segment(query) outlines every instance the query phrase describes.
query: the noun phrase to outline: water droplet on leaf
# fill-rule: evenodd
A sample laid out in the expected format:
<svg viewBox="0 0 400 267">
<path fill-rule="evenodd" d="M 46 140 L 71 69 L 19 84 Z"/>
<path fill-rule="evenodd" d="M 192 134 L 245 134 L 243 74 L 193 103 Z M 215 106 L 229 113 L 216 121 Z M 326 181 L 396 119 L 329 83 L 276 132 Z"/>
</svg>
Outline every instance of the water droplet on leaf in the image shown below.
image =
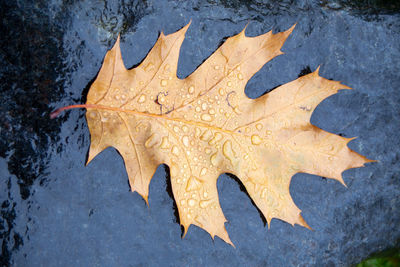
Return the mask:
<svg viewBox="0 0 400 267">
<path fill-rule="evenodd" d="M 261 136 L 256 135 L 252 135 L 251 137 L 251 141 L 253 145 L 257 145 L 261 144 L 262 140 L 260 137 Z"/>
</svg>

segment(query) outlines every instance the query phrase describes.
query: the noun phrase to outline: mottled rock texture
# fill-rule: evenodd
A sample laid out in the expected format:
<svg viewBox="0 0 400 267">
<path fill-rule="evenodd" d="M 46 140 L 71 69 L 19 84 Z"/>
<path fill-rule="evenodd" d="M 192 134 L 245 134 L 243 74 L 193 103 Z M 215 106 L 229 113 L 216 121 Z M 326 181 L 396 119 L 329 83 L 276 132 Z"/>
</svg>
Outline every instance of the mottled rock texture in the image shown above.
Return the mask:
<svg viewBox="0 0 400 267">
<path fill-rule="evenodd" d="M 0 214 L 1 266 L 142 266 L 159 265 L 182 266 L 217 265 L 240 266 L 351 266 L 373 252 L 400 245 L 400 164 L 399 157 L 400 137 L 400 5 L 395 1 L 241 1 L 236 0 L 182 1 L 77 1 L 1 1 L 0 100 Z M 226 226 L 236 250 L 217 238 L 214 242 L 205 231 L 192 226 L 183 241 L 170 193 L 168 169 L 163 166 L 159 167 L 150 186 L 149 209 L 138 194 L 130 192 L 122 159 L 114 149 L 107 149 L 85 168 L 84 164 L 90 141 L 83 110 L 75 110 L 64 114 L 56 120 L 49 120 L 48 115 L 55 107 L 84 102 L 88 87 L 96 76 L 105 54 L 120 32 L 123 59 L 128 68 L 141 62 L 155 42 L 160 32 L 172 33 L 193 19 L 181 50 L 178 77 L 185 77 L 216 49 L 225 37 L 238 33 L 248 22 L 247 35 L 254 36 L 271 30 L 280 31 L 298 23 L 282 50 L 286 53 L 268 63 L 252 78 L 246 89 L 247 96 L 254 98 L 321 66 L 320 75 L 339 81 L 355 89 L 341 92 L 323 101 L 312 116 L 311 122 L 325 130 L 348 137 L 359 136 L 349 146 L 358 152 L 379 161 L 364 168 L 349 170 L 343 173 L 347 188 L 334 181 L 306 174 L 296 174 L 290 188 L 294 201 L 302 210 L 302 214 L 314 231 L 275 220 L 268 231 L 254 206 L 232 176 L 221 175 L 218 184 L 221 206 L 228 220 Z"/>
</svg>

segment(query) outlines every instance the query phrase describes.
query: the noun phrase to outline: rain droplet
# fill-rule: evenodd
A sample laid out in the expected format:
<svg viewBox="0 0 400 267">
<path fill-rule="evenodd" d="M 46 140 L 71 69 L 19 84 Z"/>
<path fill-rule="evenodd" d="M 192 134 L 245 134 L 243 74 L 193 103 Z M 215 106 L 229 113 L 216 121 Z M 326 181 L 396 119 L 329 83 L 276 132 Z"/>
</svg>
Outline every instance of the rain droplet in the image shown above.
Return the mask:
<svg viewBox="0 0 400 267">
<path fill-rule="evenodd" d="M 240 73 L 239 72 L 237 76 L 239 80 L 242 80 L 243 79 L 243 75 Z"/>
<path fill-rule="evenodd" d="M 257 183 L 254 184 L 254 190 L 256 194 L 260 189 L 261 188 L 259 184 Z"/>
<path fill-rule="evenodd" d="M 181 205 L 184 206 L 186 205 L 186 202 L 183 198 L 180 202 Z"/>
<path fill-rule="evenodd" d="M 200 137 L 201 140 L 204 141 L 208 141 L 212 136 L 212 132 L 209 130 L 205 130 L 204 132 Z"/>
<path fill-rule="evenodd" d="M 163 149 L 168 149 L 169 147 L 169 142 L 168 137 L 164 136 L 163 138 L 162 136 L 162 139 L 160 147 Z"/>
<path fill-rule="evenodd" d="M 209 195 L 208 194 L 205 190 L 203 193 L 203 197 L 205 198 Z"/>
<path fill-rule="evenodd" d="M 220 67 L 217 65 L 215 65 L 214 68 L 216 70 L 218 70 Z"/>
<path fill-rule="evenodd" d="M 211 155 L 210 160 L 212 165 L 216 167 L 217 165 L 218 167 L 217 154 L 218 153 L 213 153 L 215 154 Z"/>
<path fill-rule="evenodd" d="M 188 128 L 185 124 L 183 127 L 182 125 L 182 130 L 185 132 L 189 131 L 188 130 Z"/>
<path fill-rule="evenodd" d="M 201 110 L 202 109 L 198 106 L 196 106 L 195 110 L 196 112 L 200 112 Z"/>
<path fill-rule="evenodd" d="M 262 191 L 261 196 L 262 200 L 263 199 L 265 198 L 268 191 L 265 187 Z"/>
<path fill-rule="evenodd" d="M 219 93 L 222 97 L 224 94 L 224 89 L 222 88 L 219 89 Z"/>
<path fill-rule="evenodd" d="M 204 104 L 203 102 L 201 106 L 202 110 L 206 110 L 207 108 L 207 103 L 204 102 Z"/>
<path fill-rule="evenodd" d="M 232 86 L 232 82 L 230 81 L 228 81 L 227 84 L 228 87 L 231 87 Z"/>
<path fill-rule="evenodd" d="M 251 141 L 253 145 L 257 145 L 261 144 L 262 140 L 260 137 L 261 136 L 256 135 L 252 135 L 251 137 Z"/>
<path fill-rule="evenodd" d="M 256 129 L 259 130 L 260 130 L 264 127 L 263 126 L 261 123 L 257 123 L 256 125 Z"/>
<path fill-rule="evenodd" d="M 196 127 L 195 130 L 195 136 L 197 137 L 201 134 L 201 130 L 200 129 Z"/>
<path fill-rule="evenodd" d="M 233 149 L 232 148 L 232 142 L 229 140 L 227 140 L 223 145 L 223 155 L 232 163 L 234 158 L 235 158 Z"/>
<path fill-rule="evenodd" d="M 89 114 L 89 117 L 94 119 L 95 117 L 96 119 L 96 112 L 95 111 L 91 111 Z"/>
<path fill-rule="evenodd" d="M 152 134 L 147 140 L 145 143 L 145 147 L 148 148 L 152 147 L 158 142 L 157 137 L 157 135 L 156 134 Z"/>
<path fill-rule="evenodd" d="M 182 137 L 182 141 L 185 146 L 188 147 L 189 145 L 189 137 L 185 135 L 185 136 Z"/>
<path fill-rule="evenodd" d="M 179 128 L 179 127 L 175 125 L 173 128 L 174 132 L 178 133 L 180 129 Z"/>
<path fill-rule="evenodd" d="M 205 152 L 206 154 L 210 154 L 211 153 L 211 149 L 207 147 L 206 149 L 205 147 Z"/>
<path fill-rule="evenodd" d="M 209 111 L 210 116 L 211 115 L 214 115 L 215 113 L 215 111 L 212 107 Z"/>
<path fill-rule="evenodd" d="M 238 106 L 235 106 L 233 110 L 237 115 L 238 113 L 238 115 L 242 113 L 242 112 L 239 108 Z"/>
<path fill-rule="evenodd" d="M 193 94 L 195 90 L 194 91 L 194 86 L 190 86 L 188 89 L 189 94 Z"/>
<path fill-rule="evenodd" d="M 162 79 L 160 83 L 162 87 L 163 85 L 163 87 L 167 86 L 168 82 L 167 80 L 163 79 Z"/>
<path fill-rule="evenodd" d="M 144 69 L 145 71 L 149 71 L 153 69 L 154 67 L 155 66 L 151 63 L 148 63 Z"/>
<path fill-rule="evenodd" d="M 205 208 L 206 208 L 212 204 L 212 200 L 208 199 L 210 200 L 201 200 L 199 204 L 200 207 L 204 209 Z"/>
<path fill-rule="evenodd" d="M 200 172 L 200 176 L 204 176 L 207 172 L 207 168 L 202 168 Z"/>
<path fill-rule="evenodd" d="M 188 205 L 192 207 L 195 206 L 196 202 L 197 201 L 193 199 L 189 199 L 188 201 Z"/>
<path fill-rule="evenodd" d="M 209 121 L 207 122 L 212 121 L 212 117 L 208 114 L 203 114 L 202 113 L 201 118 L 203 121 Z"/>
<path fill-rule="evenodd" d="M 146 99 L 146 96 L 142 94 L 139 98 L 138 101 L 138 103 L 144 103 Z"/>
<path fill-rule="evenodd" d="M 180 153 L 178 147 L 174 145 L 171 150 L 172 154 L 177 155 L 175 156 L 179 156 Z"/>
<path fill-rule="evenodd" d="M 223 136 L 222 135 L 222 134 L 218 132 L 216 133 L 215 134 L 214 138 L 213 138 L 209 141 L 209 145 L 213 145 L 217 142 L 221 140 Z"/>
<path fill-rule="evenodd" d="M 200 188 L 201 184 L 201 182 L 195 177 L 193 176 L 189 178 L 186 188 L 186 191 L 190 191 L 195 190 L 199 188 Z"/>
</svg>

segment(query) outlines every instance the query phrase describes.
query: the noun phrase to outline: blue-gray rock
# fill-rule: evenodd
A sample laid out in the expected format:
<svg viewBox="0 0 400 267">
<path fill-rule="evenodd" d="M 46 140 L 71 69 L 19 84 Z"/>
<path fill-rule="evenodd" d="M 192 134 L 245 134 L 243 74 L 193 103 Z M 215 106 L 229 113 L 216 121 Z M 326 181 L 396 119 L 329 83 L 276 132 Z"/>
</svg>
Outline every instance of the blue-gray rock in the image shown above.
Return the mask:
<svg viewBox="0 0 400 267">
<path fill-rule="evenodd" d="M 2 266 L 196 266 L 204 265 L 251 266 L 349 266 L 358 262 L 373 252 L 400 245 L 400 164 L 399 157 L 400 137 L 400 4 L 396 1 L 266 1 L 256 0 L 160 1 L 156 0 L 138 1 L 68 1 L 54 0 L 22 1 L 1 1 L 0 100 L 0 200 L 1 204 L 0 235 L 2 246 L 0 261 Z M 290 189 L 293 198 L 313 231 L 274 219 L 268 231 L 255 206 L 231 176 L 221 175 L 218 181 L 218 189 L 222 208 L 229 221 L 226 226 L 236 250 L 217 238 L 214 242 L 205 231 L 193 226 L 183 240 L 170 193 L 168 169 L 160 165 L 150 185 L 149 209 L 138 194 L 130 192 L 122 158 L 112 147 L 101 153 L 85 168 L 85 162 L 90 141 L 83 110 L 73 110 L 52 121 L 47 115 L 56 107 L 85 102 L 85 96 L 101 65 L 104 55 L 121 33 L 123 60 L 129 68 L 141 62 L 155 42 L 160 32 L 173 33 L 192 20 L 191 24 L 182 47 L 177 76 L 185 78 L 215 50 L 224 39 L 239 32 L 248 24 L 246 35 L 254 36 L 271 30 L 282 31 L 297 23 L 296 28 L 283 47 L 284 54 L 267 63 L 251 80 L 246 88 L 247 96 L 254 98 L 321 66 L 320 75 L 339 81 L 355 89 L 340 92 L 322 102 L 312 116 L 312 123 L 325 130 L 348 137 L 359 136 L 349 144 L 353 150 L 379 161 L 362 168 L 349 170 L 343 173 L 347 188 L 332 180 L 306 174 L 295 174 Z"/>
</svg>

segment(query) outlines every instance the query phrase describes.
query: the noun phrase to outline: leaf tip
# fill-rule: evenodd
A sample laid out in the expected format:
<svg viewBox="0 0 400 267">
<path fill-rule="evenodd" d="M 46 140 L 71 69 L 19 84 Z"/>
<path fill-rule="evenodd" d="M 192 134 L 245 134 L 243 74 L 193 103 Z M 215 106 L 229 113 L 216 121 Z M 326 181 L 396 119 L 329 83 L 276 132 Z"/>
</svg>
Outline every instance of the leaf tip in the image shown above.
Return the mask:
<svg viewBox="0 0 400 267">
<path fill-rule="evenodd" d="M 236 247 L 230 239 L 228 241 L 224 240 L 226 242 L 230 245 L 235 249 L 236 249 Z"/>
<path fill-rule="evenodd" d="M 312 231 L 314 231 L 314 229 L 309 226 L 304 219 L 300 213 L 298 219 L 298 224 Z"/>
<path fill-rule="evenodd" d="M 344 138 L 346 140 L 346 144 L 347 144 L 351 141 L 356 139 L 358 137 L 349 137 L 351 138 L 341 137 Z"/>
<path fill-rule="evenodd" d="M 91 140 L 91 144 L 90 146 L 88 155 L 87 160 L 85 166 L 87 166 L 102 150 L 98 146 L 94 145 L 93 144 Z"/>
<path fill-rule="evenodd" d="M 361 156 L 363 161 L 365 162 L 363 162 L 361 167 L 365 167 L 367 165 L 364 165 L 368 163 L 379 162 L 379 160 L 375 160 L 369 159 L 364 156 Z"/>
<path fill-rule="evenodd" d="M 249 21 L 248 21 L 241 32 L 238 34 L 241 36 L 246 37 L 245 32 L 249 24 Z"/>
<path fill-rule="evenodd" d="M 296 23 L 292 25 L 289 29 L 284 32 L 286 36 L 289 36 L 293 31 L 297 24 L 297 21 Z"/>
<path fill-rule="evenodd" d="M 116 49 L 120 49 L 120 34 L 118 34 L 117 38 L 112 49 L 112 50 Z"/>
<path fill-rule="evenodd" d="M 192 22 L 192 19 L 190 19 L 190 21 L 179 31 L 183 31 L 182 32 L 184 35 L 190 26 Z"/>
<path fill-rule="evenodd" d="M 340 176 L 335 178 L 335 180 L 339 181 L 344 187 L 348 188 L 348 187 L 341 176 L 340 174 Z"/>
<path fill-rule="evenodd" d="M 271 225 L 271 218 L 266 218 L 267 222 L 268 230 L 270 229 Z"/>
<path fill-rule="evenodd" d="M 149 209 L 149 206 L 148 195 L 142 195 L 143 198 L 146 203 L 146 204 Z"/>
<path fill-rule="evenodd" d="M 319 65 L 313 73 L 314 75 L 318 77 L 319 76 L 319 72 L 321 65 Z"/>
<path fill-rule="evenodd" d="M 377 162 L 381 162 L 378 160 L 374 160 L 366 158 L 365 159 L 365 163 Z"/>
<path fill-rule="evenodd" d="M 354 89 L 350 87 L 341 83 L 340 81 L 336 81 L 337 85 L 336 86 L 337 90 L 341 90 L 348 89 L 346 90 L 351 90 Z"/>
<path fill-rule="evenodd" d="M 236 248 L 232 241 L 231 240 L 227 232 L 225 227 L 223 227 L 223 231 L 220 233 L 216 235 L 219 237 L 228 244 L 235 248 Z M 214 237 L 213 238 L 214 240 Z"/>
<path fill-rule="evenodd" d="M 182 228 L 183 226 L 184 231 L 181 237 L 183 239 L 184 239 L 188 231 L 188 229 L 190 225 L 186 226 L 188 225 L 185 225 L 181 224 Z"/>
<path fill-rule="evenodd" d="M 342 89 L 346 89 L 351 90 L 354 89 L 346 85 L 340 83 L 341 90 Z"/>
<path fill-rule="evenodd" d="M 96 155 L 95 153 L 91 153 L 92 149 L 90 149 L 88 157 L 86 162 L 85 165 L 86 166 L 91 162 Z"/>
</svg>

